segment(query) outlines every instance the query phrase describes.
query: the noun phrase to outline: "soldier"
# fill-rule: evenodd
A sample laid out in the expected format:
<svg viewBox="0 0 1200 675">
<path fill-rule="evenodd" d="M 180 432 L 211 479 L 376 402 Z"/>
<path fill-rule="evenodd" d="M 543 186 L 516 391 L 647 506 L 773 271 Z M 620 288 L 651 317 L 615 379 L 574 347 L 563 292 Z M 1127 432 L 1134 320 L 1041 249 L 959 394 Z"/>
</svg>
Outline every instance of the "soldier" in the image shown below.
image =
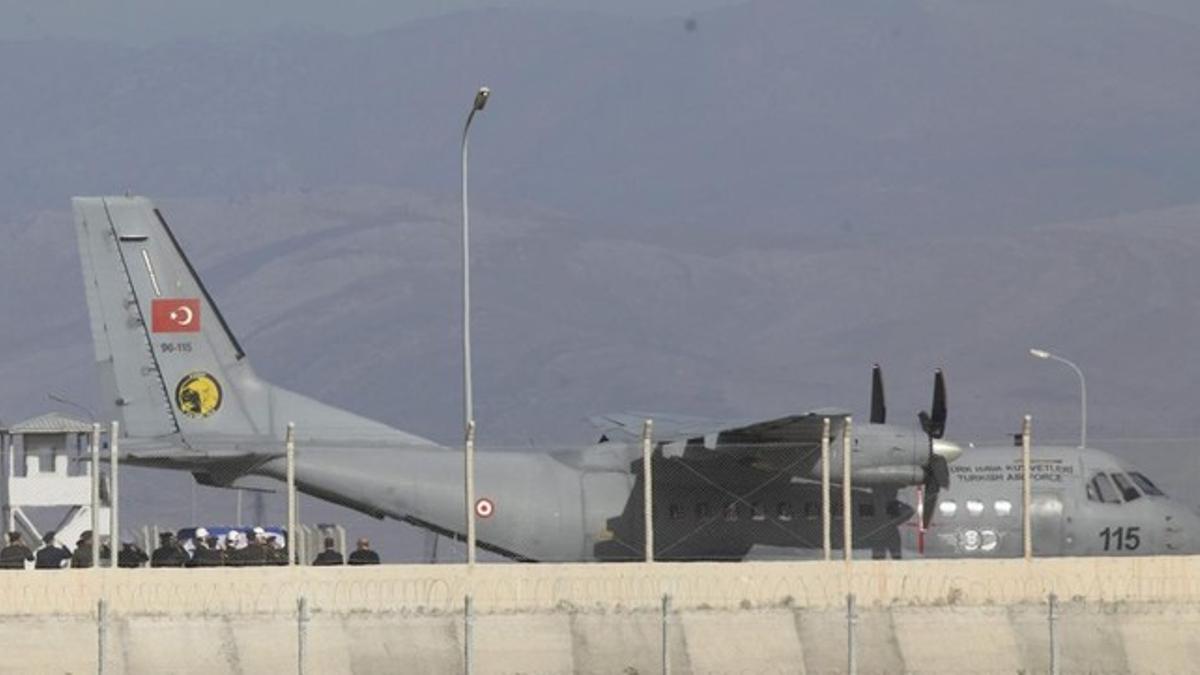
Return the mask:
<svg viewBox="0 0 1200 675">
<path fill-rule="evenodd" d="M 34 556 L 32 550 L 22 542 L 22 536 L 20 532 L 10 532 L 8 535 L 9 544 L 0 550 L 0 569 L 25 569 L 25 563 L 34 561 Z"/>
<path fill-rule="evenodd" d="M 348 561 L 348 565 L 375 565 L 381 562 L 379 555 L 373 550 L 371 550 L 369 539 L 364 537 L 358 540 L 356 550 L 350 554 Z"/>
<path fill-rule="evenodd" d="M 282 537 L 278 536 L 269 538 L 271 539 L 266 544 L 269 555 L 269 560 L 268 564 L 281 565 L 287 565 L 289 562 L 288 557 L 290 550 L 285 539 Z"/>
<path fill-rule="evenodd" d="M 231 530 L 226 534 L 225 552 L 224 550 L 225 565 L 230 566 L 242 566 L 245 564 L 243 558 L 243 552 L 245 545 L 245 534 L 237 530 Z"/>
<path fill-rule="evenodd" d="M 150 561 L 151 567 L 183 567 L 189 559 L 187 554 L 175 539 L 174 534 L 170 532 L 164 532 L 159 534 L 160 540 L 160 546 L 152 553 Z"/>
<path fill-rule="evenodd" d="M 195 547 L 191 560 L 188 564 L 189 567 L 212 567 L 224 565 L 222 553 L 216 546 L 217 538 L 209 535 L 209 533 L 205 528 L 198 528 L 195 535 Z"/>
<path fill-rule="evenodd" d="M 138 568 L 143 566 L 150 559 L 145 552 L 133 542 L 123 542 L 122 547 L 118 555 L 118 567 L 125 568 Z"/>
<path fill-rule="evenodd" d="M 69 560 L 72 568 L 87 568 L 92 567 L 94 562 L 93 557 L 93 534 L 91 530 L 85 530 L 81 535 L 76 545 L 76 549 Z"/>
<path fill-rule="evenodd" d="M 208 550 L 213 553 L 213 560 L 219 565 L 224 565 L 226 562 L 226 554 L 224 550 L 220 545 L 218 537 L 214 536 L 210 534 L 205 540 Z"/>
<path fill-rule="evenodd" d="M 54 531 L 47 531 L 43 537 L 44 546 L 37 551 L 35 557 L 35 569 L 62 569 L 67 561 L 71 559 L 71 551 L 65 547 L 57 544 Z"/>
<path fill-rule="evenodd" d="M 241 566 L 260 566 L 268 564 L 270 556 L 269 548 L 263 541 L 264 530 L 260 527 L 255 527 L 252 533 L 239 535 L 238 540 L 248 540 L 244 546 L 235 550 L 230 556 L 230 564 Z"/>
<path fill-rule="evenodd" d="M 246 564 L 252 566 L 261 566 L 273 563 L 273 555 L 271 547 L 265 540 L 266 536 L 265 530 L 261 527 L 256 526 L 253 530 L 252 536 L 244 551 Z"/>
<path fill-rule="evenodd" d="M 335 549 L 334 539 L 331 537 L 324 538 L 324 550 L 316 556 L 312 563 L 313 566 L 326 566 L 343 565 L 344 561 L 341 553 Z"/>
</svg>

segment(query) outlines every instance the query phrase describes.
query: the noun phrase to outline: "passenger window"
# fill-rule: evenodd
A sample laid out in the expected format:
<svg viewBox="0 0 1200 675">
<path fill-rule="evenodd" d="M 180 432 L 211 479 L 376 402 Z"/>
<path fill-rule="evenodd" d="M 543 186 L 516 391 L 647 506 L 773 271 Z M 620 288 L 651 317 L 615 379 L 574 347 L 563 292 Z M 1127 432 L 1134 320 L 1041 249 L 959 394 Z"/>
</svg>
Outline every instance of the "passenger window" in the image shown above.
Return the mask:
<svg viewBox="0 0 1200 675">
<path fill-rule="evenodd" d="M 804 507 L 804 516 L 809 519 L 814 519 L 820 516 L 820 509 L 819 505 L 813 502 L 805 502 Z"/>
<path fill-rule="evenodd" d="M 997 516 L 1005 517 L 1011 514 L 1012 508 L 1012 503 L 1007 500 L 997 500 L 994 504 L 994 509 Z"/>
<path fill-rule="evenodd" d="M 944 501 L 938 504 L 938 509 L 941 515 L 941 516 L 949 518 L 954 516 L 957 511 L 957 504 L 953 501 Z"/>
<path fill-rule="evenodd" d="M 903 504 L 897 500 L 890 500 L 886 506 L 886 514 L 890 517 L 898 517 L 902 514 Z"/>
<path fill-rule="evenodd" d="M 1131 480 L 1125 475 L 1121 473 L 1112 473 L 1112 477 L 1119 488 L 1126 502 L 1133 501 L 1140 498 L 1141 494 L 1133 485 Z"/>
<path fill-rule="evenodd" d="M 696 505 L 695 511 L 697 519 L 708 519 L 711 515 L 711 511 L 707 502 L 701 502 Z"/>
<path fill-rule="evenodd" d="M 1089 484 L 1088 496 L 1090 500 L 1106 503 L 1121 504 L 1121 499 L 1116 489 L 1107 475 L 1103 473 L 1097 473 Z"/>
<path fill-rule="evenodd" d="M 684 518 L 684 508 L 677 504 L 670 504 L 668 508 L 669 518 L 672 520 L 680 520 Z"/>
<path fill-rule="evenodd" d="M 792 511 L 790 503 L 786 502 L 780 502 L 777 507 L 777 518 L 781 521 L 792 521 Z"/>
<path fill-rule="evenodd" d="M 1137 472 L 1130 472 L 1129 475 L 1145 494 L 1151 496 L 1165 496 L 1165 494 L 1153 483 L 1141 473 Z"/>
<path fill-rule="evenodd" d="M 868 502 L 863 502 L 858 505 L 858 516 L 861 518 L 875 518 L 875 504 Z"/>
<path fill-rule="evenodd" d="M 966 503 L 966 511 L 972 516 L 979 516 L 983 513 L 984 505 L 981 501 L 975 500 L 968 500 Z"/>
</svg>

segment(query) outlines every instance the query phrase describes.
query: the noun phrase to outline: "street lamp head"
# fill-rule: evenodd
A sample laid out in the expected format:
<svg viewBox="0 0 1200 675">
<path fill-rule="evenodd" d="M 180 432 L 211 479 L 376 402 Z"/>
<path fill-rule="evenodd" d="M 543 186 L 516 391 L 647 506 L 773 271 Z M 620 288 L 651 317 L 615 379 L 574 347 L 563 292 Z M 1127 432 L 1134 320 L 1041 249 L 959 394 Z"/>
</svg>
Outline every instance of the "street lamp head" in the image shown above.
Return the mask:
<svg viewBox="0 0 1200 675">
<path fill-rule="evenodd" d="M 473 107 L 474 111 L 482 111 L 484 108 L 490 95 L 490 89 L 485 86 L 479 89 L 475 97 Z"/>
<path fill-rule="evenodd" d="M 1031 348 L 1029 351 L 1030 355 L 1042 359 L 1049 359 L 1051 355 L 1050 353 L 1044 350 L 1035 348 Z"/>
</svg>

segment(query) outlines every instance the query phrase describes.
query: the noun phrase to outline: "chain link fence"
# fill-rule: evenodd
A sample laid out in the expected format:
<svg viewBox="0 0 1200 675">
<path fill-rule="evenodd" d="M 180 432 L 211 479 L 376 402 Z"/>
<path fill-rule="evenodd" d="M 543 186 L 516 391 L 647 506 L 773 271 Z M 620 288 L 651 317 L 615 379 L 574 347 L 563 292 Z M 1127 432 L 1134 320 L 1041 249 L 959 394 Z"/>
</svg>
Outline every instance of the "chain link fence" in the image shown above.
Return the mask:
<svg viewBox="0 0 1200 675">
<path fill-rule="evenodd" d="M 297 427 L 294 461 L 297 489 L 382 517 L 396 541 L 386 562 L 459 563 L 468 559 L 470 524 L 475 527 L 477 560 L 482 563 L 527 562 L 804 560 L 845 557 L 887 559 L 1021 557 L 1027 531 L 1033 556 L 1191 552 L 1200 539 L 1190 487 L 1200 475 L 1200 438 L 1092 438 L 1089 450 L 1073 450 L 1075 441 L 1033 440 L 1031 460 L 1030 524 L 1025 526 L 1021 449 L 1010 439 L 963 448 L 961 457 L 949 462 L 944 481 L 930 469 L 931 443 L 918 431 L 893 442 L 884 455 L 867 445 L 873 425 L 855 425 L 848 443 L 843 421 L 831 420 L 831 428 L 804 442 L 672 433 L 640 439 L 634 431 L 589 445 L 538 448 L 479 445 L 468 470 L 462 448 L 395 444 L 397 439 L 382 433 L 328 448 L 320 439 L 349 431 Z M 96 530 L 104 550 L 114 529 L 137 541 L 147 554 L 158 544 L 149 527 L 193 533 L 201 524 L 194 506 L 192 522 L 118 522 L 119 503 L 139 500 L 136 488 L 119 492 L 120 480 L 105 433 L 93 442 L 91 425 L 79 426 L 67 442 L 55 448 L 34 437 L 6 437 L 5 485 L 6 529 L 22 532 L 26 545 L 35 550 L 45 529 L 26 516 L 41 504 L 70 504 L 68 515 L 58 527 L 59 542 L 70 547 L 87 530 Z M 229 465 L 227 476 L 206 464 L 196 479 L 232 487 L 224 501 L 239 504 L 244 493 L 285 513 L 265 528 L 280 536 L 294 524 L 298 563 L 312 563 L 330 535 L 343 559 L 358 546 L 357 539 L 335 525 L 302 528 L 297 503 L 288 502 L 286 459 L 282 442 L 276 453 L 261 448 L 252 468 Z M 1099 512 L 1111 518 L 1081 533 L 1070 530 Z M 251 478 L 274 486 L 274 493 L 238 486 Z M 342 471 L 353 475 L 333 489 L 321 481 Z M 464 482 L 469 470 L 476 480 L 469 496 Z M 1001 458 L 992 463 L 978 460 L 984 452 Z M 1107 475 L 1092 486 L 1097 471 Z M 1166 528 L 1151 524 L 1174 519 Z"/>
</svg>

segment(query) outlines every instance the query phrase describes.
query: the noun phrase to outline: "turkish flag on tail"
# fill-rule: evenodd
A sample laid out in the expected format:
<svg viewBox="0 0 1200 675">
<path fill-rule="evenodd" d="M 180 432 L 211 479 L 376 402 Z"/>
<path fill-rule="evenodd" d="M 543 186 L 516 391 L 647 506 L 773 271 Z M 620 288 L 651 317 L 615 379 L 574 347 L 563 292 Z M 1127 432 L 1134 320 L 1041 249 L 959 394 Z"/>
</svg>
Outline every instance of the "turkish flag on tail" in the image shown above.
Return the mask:
<svg viewBox="0 0 1200 675">
<path fill-rule="evenodd" d="M 191 333 L 200 331 L 200 303 L 198 299 L 153 299 L 151 308 L 152 322 L 152 333 Z"/>
</svg>

